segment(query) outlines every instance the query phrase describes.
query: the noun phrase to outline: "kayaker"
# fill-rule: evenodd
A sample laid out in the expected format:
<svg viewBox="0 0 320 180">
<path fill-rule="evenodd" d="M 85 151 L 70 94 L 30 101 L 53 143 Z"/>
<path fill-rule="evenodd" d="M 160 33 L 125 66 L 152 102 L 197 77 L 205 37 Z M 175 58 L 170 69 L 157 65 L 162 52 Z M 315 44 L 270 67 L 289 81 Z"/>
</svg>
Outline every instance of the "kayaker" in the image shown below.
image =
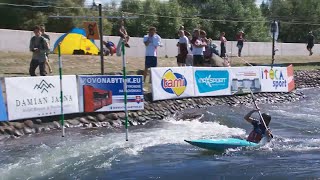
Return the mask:
<svg viewBox="0 0 320 180">
<path fill-rule="evenodd" d="M 268 129 L 266 131 L 266 129 L 262 121 L 257 119 L 252 118 L 251 115 L 256 112 L 260 111 L 259 109 L 255 109 L 255 110 L 250 111 L 244 118 L 246 121 L 253 125 L 253 129 L 249 135 L 247 139 L 247 141 L 253 142 L 255 143 L 259 143 L 264 136 L 266 135 L 271 137 L 272 135 L 270 130 L 269 127 L 268 127 L 271 120 L 271 116 L 269 114 L 263 113 L 262 116 Z"/>
</svg>

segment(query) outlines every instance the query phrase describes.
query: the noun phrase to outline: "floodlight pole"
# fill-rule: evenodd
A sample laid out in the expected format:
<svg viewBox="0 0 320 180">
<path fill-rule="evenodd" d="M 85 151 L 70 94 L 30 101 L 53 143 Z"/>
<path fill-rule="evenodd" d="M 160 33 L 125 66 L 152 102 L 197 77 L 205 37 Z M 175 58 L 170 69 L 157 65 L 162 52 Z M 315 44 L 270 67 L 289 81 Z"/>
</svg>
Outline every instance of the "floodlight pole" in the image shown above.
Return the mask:
<svg viewBox="0 0 320 180">
<path fill-rule="evenodd" d="M 102 6 L 103 5 L 99 4 L 99 25 L 100 41 L 100 51 L 101 67 L 101 75 L 104 75 L 104 60 L 103 45 L 103 35 L 102 20 Z"/>
</svg>

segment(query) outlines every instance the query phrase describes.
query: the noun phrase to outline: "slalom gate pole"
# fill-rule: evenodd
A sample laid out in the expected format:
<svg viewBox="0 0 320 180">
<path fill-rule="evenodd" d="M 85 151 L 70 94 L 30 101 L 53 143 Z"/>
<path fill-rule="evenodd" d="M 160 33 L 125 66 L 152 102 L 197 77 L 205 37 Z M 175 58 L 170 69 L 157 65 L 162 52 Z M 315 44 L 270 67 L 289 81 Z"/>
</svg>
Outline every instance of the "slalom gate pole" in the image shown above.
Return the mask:
<svg viewBox="0 0 320 180">
<path fill-rule="evenodd" d="M 61 48 L 59 43 L 58 48 L 58 53 L 59 69 L 60 85 L 60 94 L 61 108 L 61 112 L 60 121 L 62 128 L 62 137 L 66 136 L 65 135 L 64 119 L 64 115 L 63 98 L 63 91 L 62 74 L 62 67 L 61 52 Z"/>
<path fill-rule="evenodd" d="M 122 40 L 122 55 L 123 71 L 123 80 L 124 96 L 124 103 L 125 117 L 125 121 L 126 137 L 126 141 L 128 141 L 128 118 L 127 101 L 127 83 L 126 68 L 125 47 L 125 43 L 124 41 L 126 40 Z"/>
</svg>

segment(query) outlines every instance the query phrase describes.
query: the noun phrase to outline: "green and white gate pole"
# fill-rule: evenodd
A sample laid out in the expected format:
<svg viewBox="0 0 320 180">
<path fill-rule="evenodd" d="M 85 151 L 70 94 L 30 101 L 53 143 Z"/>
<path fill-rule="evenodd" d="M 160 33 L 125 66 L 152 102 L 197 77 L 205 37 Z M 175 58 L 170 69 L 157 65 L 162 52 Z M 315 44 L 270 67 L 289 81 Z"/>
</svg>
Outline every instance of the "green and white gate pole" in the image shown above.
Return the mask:
<svg viewBox="0 0 320 180">
<path fill-rule="evenodd" d="M 60 84 L 60 93 L 61 109 L 61 114 L 60 121 L 62 128 L 62 137 L 66 136 L 65 135 L 64 119 L 64 115 L 63 98 L 63 91 L 62 74 L 62 65 L 60 44 L 58 46 L 58 54 L 59 68 Z"/>
<path fill-rule="evenodd" d="M 122 51 L 122 55 L 123 71 L 123 80 L 124 96 L 124 103 L 125 117 L 125 121 L 126 137 L 126 141 L 128 141 L 128 118 L 127 101 L 127 81 L 126 70 L 126 66 L 125 49 L 125 43 L 124 41 L 126 40 L 122 40 L 122 47 L 121 45 Z"/>
</svg>

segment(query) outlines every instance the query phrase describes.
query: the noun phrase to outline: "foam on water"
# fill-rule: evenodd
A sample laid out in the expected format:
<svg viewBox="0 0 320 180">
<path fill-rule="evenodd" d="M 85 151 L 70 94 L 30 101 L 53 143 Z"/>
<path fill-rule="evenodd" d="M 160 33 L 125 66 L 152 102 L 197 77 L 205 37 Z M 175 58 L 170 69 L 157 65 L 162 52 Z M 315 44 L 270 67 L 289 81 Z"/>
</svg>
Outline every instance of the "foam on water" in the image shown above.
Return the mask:
<svg viewBox="0 0 320 180">
<path fill-rule="evenodd" d="M 26 179 L 52 175 L 55 173 L 61 173 L 69 171 L 73 169 L 78 170 L 81 165 L 81 169 L 85 169 L 92 165 L 96 168 L 111 168 L 113 162 L 118 161 L 117 158 L 123 155 L 137 155 L 146 148 L 159 145 L 170 144 L 185 144 L 184 139 L 213 138 L 220 138 L 234 136 L 240 136 L 245 134 L 245 130 L 238 128 L 229 128 L 216 122 L 206 122 L 202 123 L 196 120 L 190 121 L 177 121 L 173 119 L 167 119 L 160 123 L 155 127 L 148 129 L 139 129 L 129 133 L 129 142 L 124 141 L 124 134 L 116 133 L 110 133 L 99 135 L 92 137 L 68 137 L 62 141 L 52 145 L 46 145 L 46 143 L 42 143 L 37 147 L 27 150 L 26 155 L 18 158 L 13 162 L 9 164 L 0 164 L 0 170 L 1 174 L 4 179 L 10 179 L 19 178 Z"/>
</svg>

